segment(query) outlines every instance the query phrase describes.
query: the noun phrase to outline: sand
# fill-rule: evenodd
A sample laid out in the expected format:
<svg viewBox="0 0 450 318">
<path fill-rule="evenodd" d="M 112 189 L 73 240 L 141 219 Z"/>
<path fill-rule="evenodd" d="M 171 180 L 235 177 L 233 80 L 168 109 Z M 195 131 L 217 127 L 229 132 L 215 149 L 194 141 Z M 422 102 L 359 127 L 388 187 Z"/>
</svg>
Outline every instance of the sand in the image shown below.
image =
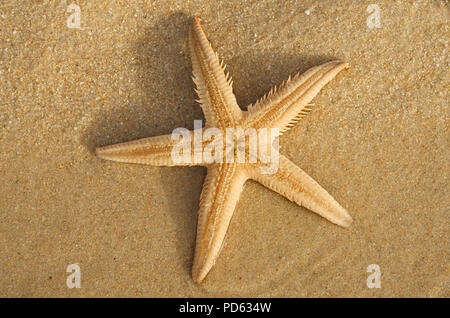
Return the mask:
<svg viewBox="0 0 450 318">
<path fill-rule="evenodd" d="M 73 1 L 80 6 L 80 29 L 67 11 L 70 1 L 4 1 L 0 5 L 0 297 L 41 297 L 377 297 L 449 297 L 449 157 L 448 59 L 449 12 L 448 1 L 156 1 Z M 219 260 L 202 285 L 195 284 L 190 277 L 195 235 L 196 216 L 205 169 L 200 167 L 165 168 L 106 162 L 94 156 L 94 147 L 172 132 L 175 127 L 192 128 L 194 119 L 204 119 L 195 97 L 187 48 L 187 32 L 192 16 L 200 16 L 207 36 L 233 76 L 235 96 L 244 109 L 288 76 L 333 59 L 344 59 L 352 65 L 324 88 L 314 100 L 315 109 L 280 139 L 282 152 L 314 178 L 348 210 L 355 222 L 345 230 L 254 182 L 248 182 L 238 204 Z M 81 288 L 67 288 L 68 265 L 79 264 L 81 272 Z M 368 265 L 377 263 L 381 272 L 381 288 L 367 288 Z M 369 28 L 367 7 L 374 2 L 379 6 L 381 28 Z"/>
</svg>

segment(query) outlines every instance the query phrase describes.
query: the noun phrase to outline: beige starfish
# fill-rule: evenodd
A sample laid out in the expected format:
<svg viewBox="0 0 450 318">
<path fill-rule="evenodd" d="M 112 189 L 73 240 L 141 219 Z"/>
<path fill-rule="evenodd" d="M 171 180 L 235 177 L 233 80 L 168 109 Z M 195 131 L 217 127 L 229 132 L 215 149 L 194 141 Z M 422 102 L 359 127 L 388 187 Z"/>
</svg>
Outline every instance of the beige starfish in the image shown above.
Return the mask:
<svg viewBox="0 0 450 318">
<path fill-rule="evenodd" d="M 115 161 L 162 166 L 189 165 L 201 165 L 207 167 L 207 173 L 201 195 L 198 217 L 195 252 L 192 269 L 192 277 L 195 282 L 201 282 L 215 263 L 222 245 L 240 194 L 247 179 L 253 179 L 283 196 L 341 226 L 348 227 L 353 220 L 345 209 L 315 181 L 286 157 L 279 155 L 279 168 L 274 174 L 263 174 L 260 168 L 265 165 L 259 160 L 255 163 L 243 162 L 210 163 L 200 157 L 193 161 L 181 163 L 173 159 L 172 149 L 178 141 L 172 139 L 171 135 L 163 135 L 97 148 L 96 152 L 99 157 Z M 309 111 L 308 104 L 324 85 L 330 81 L 337 73 L 348 67 L 347 63 L 340 61 L 333 61 L 312 68 L 301 75 L 297 75 L 287 81 L 254 104 L 248 107 L 248 111 L 242 111 L 238 105 L 232 90 L 232 84 L 222 65 L 207 39 L 200 25 L 200 19 L 195 18 L 190 29 L 189 38 L 189 48 L 192 61 L 193 77 L 200 104 L 206 119 L 206 127 L 199 131 L 203 132 L 207 127 L 216 127 L 222 131 L 229 127 L 256 128 L 279 128 L 281 132 L 286 130 Z M 206 147 L 208 142 L 202 141 L 201 146 Z M 192 141 L 191 149 L 198 148 Z"/>
</svg>

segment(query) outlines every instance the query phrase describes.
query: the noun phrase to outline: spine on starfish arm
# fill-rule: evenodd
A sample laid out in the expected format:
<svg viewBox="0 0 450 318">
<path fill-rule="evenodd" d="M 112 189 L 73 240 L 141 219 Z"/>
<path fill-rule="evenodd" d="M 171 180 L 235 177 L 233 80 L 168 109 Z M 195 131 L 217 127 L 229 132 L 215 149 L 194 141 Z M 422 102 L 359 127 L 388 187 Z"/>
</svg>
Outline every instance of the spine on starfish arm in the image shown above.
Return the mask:
<svg viewBox="0 0 450 318">
<path fill-rule="evenodd" d="M 271 175 L 262 174 L 259 170 L 251 166 L 250 174 L 250 178 L 257 181 L 272 190 L 282 195 L 288 199 L 318 214 L 332 222 L 343 227 L 348 227 L 353 221 L 347 210 L 340 205 L 333 197 L 312 178 L 290 160 L 284 156 L 280 154 L 279 163 L 279 167 L 275 174 Z"/>
<path fill-rule="evenodd" d="M 338 60 L 316 66 L 311 68 L 302 74 L 298 74 L 281 84 L 278 88 L 272 89 L 269 93 L 254 104 L 249 106 L 246 121 L 251 125 L 258 128 L 262 125 L 279 128 L 282 133 L 290 128 L 300 119 L 307 115 L 311 108 L 310 102 L 322 88 L 342 70 L 349 67 L 348 63 Z"/>
<path fill-rule="evenodd" d="M 183 134 L 171 134 L 146 138 L 97 148 L 96 155 L 103 159 L 120 162 L 142 164 L 158 166 L 185 166 L 200 165 L 203 163 L 195 161 L 194 154 L 201 151 L 195 148 L 202 148 L 204 144 L 194 145 L 193 132 L 183 128 Z"/>
<path fill-rule="evenodd" d="M 195 90 L 199 98 L 197 101 L 200 105 L 206 118 L 206 127 L 215 127 L 222 128 L 234 126 L 242 119 L 242 112 L 237 103 L 232 90 L 232 81 L 230 76 L 225 71 L 225 67 L 216 54 L 201 27 L 199 18 L 194 18 L 189 34 L 189 49 L 192 63 L 193 75 L 193 80 L 196 86 Z"/>
</svg>

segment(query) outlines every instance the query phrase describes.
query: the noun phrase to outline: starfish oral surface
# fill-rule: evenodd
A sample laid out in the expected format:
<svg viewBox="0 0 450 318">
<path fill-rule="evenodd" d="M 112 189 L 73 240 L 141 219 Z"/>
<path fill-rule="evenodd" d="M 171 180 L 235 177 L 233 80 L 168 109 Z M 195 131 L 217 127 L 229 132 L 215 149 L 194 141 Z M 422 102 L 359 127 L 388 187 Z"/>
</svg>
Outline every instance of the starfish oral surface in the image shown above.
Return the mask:
<svg viewBox="0 0 450 318">
<path fill-rule="evenodd" d="M 321 89 L 342 70 L 348 67 L 348 63 L 341 61 L 333 61 L 313 67 L 302 74 L 290 78 L 244 111 L 238 105 L 232 90 L 232 83 L 202 30 L 199 19 L 195 18 L 189 31 L 189 49 L 192 62 L 193 78 L 200 103 L 206 120 L 205 127 L 187 131 L 184 145 L 189 151 L 186 160 L 180 160 L 173 149 L 181 144 L 173 134 L 158 136 L 97 148 L 96 153 L 100 158 L 127 163 L 145 164 L 159 166 L 189 166 L 198 165 L 207 167 L 207 173 L 202 190 L 198 215 L 195 251 L 192 269 L 192 279 L 198 283 L 202 282 L 215 263 L 219 254 L 240 194 L 246 181 L 252 179 L 292 201 L 318 214 L 336 224 L 345 227 L 350 225 L 352 218 L 336 200 L 314 180 L 287 158 L 276 151 L 276 167 L 269 172 L 264 170 L 268 165 L 268 161 L 251 152 L 252 146 L 236 147 L 231 150 L 223 147 L 223 138 L 196 138 L 197 134 L 206 136 L 208 129 L 214 129 L 221 136 L 226 136 L 230 129 L 245 131 L 262 131 L 267 128 L 282 132 L 287 130 L 297 121 L 306 115 L 311 108 L 309 103 Z M 258 145 L 263 148 L 272 147 L 274 139 L 257 135 Z M 225 153 L 231 160 L 211 160 L 203 151 L 208 148 L 212 156 Z M 238 160 L 236 148 L 242 149 L 244 160 Z M 246 136 L 237 139 L 238 146 Z"/>
</svg>

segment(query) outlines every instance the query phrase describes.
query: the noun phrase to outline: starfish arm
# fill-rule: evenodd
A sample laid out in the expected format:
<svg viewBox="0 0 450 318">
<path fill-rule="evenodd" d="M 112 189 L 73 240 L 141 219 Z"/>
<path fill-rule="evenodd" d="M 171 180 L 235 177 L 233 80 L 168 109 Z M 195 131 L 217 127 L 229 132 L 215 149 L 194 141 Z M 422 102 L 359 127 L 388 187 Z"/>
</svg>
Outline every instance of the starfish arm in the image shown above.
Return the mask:
<svg viewBox="0 0 450 318">
<path fill-rule="evenodd" d="M 236 126 L 236 123 L 242 119 L 242 112 L 237 103 L 234 95 L 232 91 L 232 82 L 228 75 L 225 74 L 223 65 L 219 60 L 217 55 L 213 50 L 202 29 L 200 23 L 200 19 L 195 18 L 190 29 L 189 38 L 189 47 L 193 71 L 193 79 L 196 86 L 196 91 L 199 97 L 198 101 L 201 106 L 206 119 L 206 126 L 222 128 Z"/>
<path fill-rule="evenodd" d="M 320 90 L 324 86 L 342 70 L 348 67 L 347 62 L 337 61 L 333 61 L 311 68 L 300 76 L 299 74 L 289 79 L 277 88 L 272 89 L 269 93 L 253 105 L 249 106 L 246 121 L 251 126 L 258 128 L 263 125 L 280 129 L 281 132 L 288 130 L 297 121 L 305 116 L 311 109 L 308 104 Z"/>
<path fill-rule="evenodd" d="M 266 187 L 282 195 L 288 199 L 318 214 L 332 222 L 338 225 L 345 227 L 349 226 L 352 222 L 352 218 L 344 208 L 324 189 L 313 179 L 287 158 L 280 154 L 279 161 L 279 169 L 273 174 L 262 174 L 257 166 L 253 166 L 249 171 L 249 177 L 257 181 Z"/>
<path fill-rule="evenodd" d="M 196 152 L 201 154 L 201 148 L 205 145 L 203 141 L 198 143 L 194 141 L 193 131 L 185 130 L 184 139 L 174 138 L 172 134 L 158 136 L 140 139 L 96 148 L 96 152 L 97 156 L 103 159 L 121 162 L 142 164 L 158 166 L 182 166 L 205 165 L 201 156 L 193 157 Z"/>
<path fill-rule="evenodd" d="M 247 179 L 246 171 L 241 167 L 235 164 L 209 165 L 200 200 L 200 208 L 198 214 L 196 241 L 196 245 L 192 269 L 192 277 L 195 282 L 199 283 L 203 280 L 214 265 L 222 247 L 231 219 L 244 184 Z"/>
</svg>

